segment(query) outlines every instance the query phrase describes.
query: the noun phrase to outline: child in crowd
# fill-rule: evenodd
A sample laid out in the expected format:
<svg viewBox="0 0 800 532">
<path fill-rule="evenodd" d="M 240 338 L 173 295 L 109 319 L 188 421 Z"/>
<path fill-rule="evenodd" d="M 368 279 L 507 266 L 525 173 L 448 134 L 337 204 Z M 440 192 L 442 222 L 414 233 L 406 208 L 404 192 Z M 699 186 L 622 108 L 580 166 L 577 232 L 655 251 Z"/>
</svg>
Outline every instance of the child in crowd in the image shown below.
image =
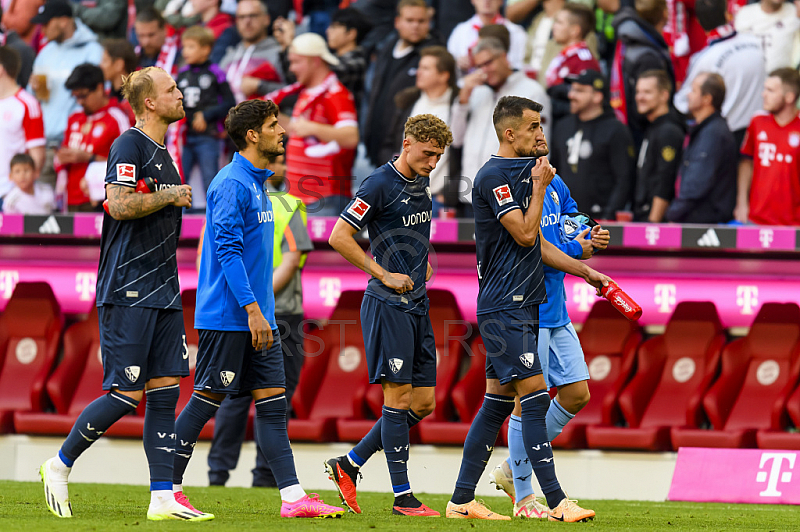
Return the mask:
<svg viewBox="0 0 800 532">
<path fill-rule="evenodd" d="M 183 104 L 186 114 L 186 139 L 182 156 L 183 175 L 188 180 L 195 165 L 199 166 L 206 191 L 219 168 L 221 122 L 236 103 L 224 73 L 219 67 L 208 60 L 214 41 L 213 33 L 208 28 L 194 26 L 187 29 L 182 36 L 182 55 L 186 65 L 178 72 L 177 83 L 183 95 Z"/>
<path fill-rule="evenodd" d="M 10 171 L 9 178 L 15 187 L 3 198 L 2 211 L 7 214 L 48 215 L 53 212 L 55 201 L 53 190 L 47 185 L 37 182 L 34 161 L 28 153 L 20 153 L 13 156 L 10 162 Z"/>
</svg>

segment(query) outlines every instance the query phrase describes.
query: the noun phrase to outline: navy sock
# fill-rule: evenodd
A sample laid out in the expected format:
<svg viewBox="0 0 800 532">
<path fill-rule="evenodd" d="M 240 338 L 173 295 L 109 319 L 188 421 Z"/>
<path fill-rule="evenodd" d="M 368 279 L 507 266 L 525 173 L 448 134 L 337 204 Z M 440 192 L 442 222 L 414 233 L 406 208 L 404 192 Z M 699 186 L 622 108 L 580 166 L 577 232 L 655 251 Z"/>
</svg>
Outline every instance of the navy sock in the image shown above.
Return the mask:
<svg viewBox="0 0 800 532">
<path fill-rule="evenodd" d="M 393 490 L 395 497 L 412 492 L 407 473 L 407 464 L 409 456 L 409 430 L 407 422 L 408 410 L 390 408 L 384 405 L 382 409 L 381 437 L 384 448 Z"/>
<path fill-rule="evenodd" d="M 375 453 L 383 449 L 381 432 L 382 430 L 382 418 L 379 418 L 367 434 L 348 454 L 349 457 L 356 466 L 361 467 Z M 407 410 L 407 424 L 409 429 L 421 421 L 422 417 L 418 415 L 412 410 Z"/>
<path fill-rule="evenodd" d="M 195 391 L 175 422 L 176 446 L 174 457 L 174 468 L 172 474 L 172 484 L 182 484 L 184 473 L 191 457 L 198 438 L 204 426 L 216 414 L 222 402 L 200 395 Z"/>
<path fill-rule="evenodd" d="M 147 402 L 145 412 L 143 439 L 143 443 L 150 470 L 151 490 L 172 490 L 173 468 L 176 438 L 175 431 L 175 411 L 180 392 L 179 384 L 167 386 L 146 390 Z"/>
<path fill-rule="evenodd" d="M 455 504 L 466 504 L 475 498 L 474 492 L 478 481 L 485 468 L 493 450 L 499 432 L 505 420 L 513 411 L 515 402 L 513 397 L 492 394 L 486 393 L 481 407 L 472 423 L 465 441 L 461 466 L 453 495 L 451 501 Z"/>
<path fill-rule="evenodd" d="M 287 404 L 285 394 L 281 394 L 264 398 L 255 402 L 256 410 L 255 429 L 260 447 L 269 464 L 279 489 L 299 484 L 296 473 L 292 450 L 289 442 L 286 424 L 286 414 Z"/>
<path fill-rule="evenodd" d="M 547 434 L 546 419 L 547 412 L 550 405 L 550 399 L 546 389 L 523 396 L 520 400 L 522 409 L 522 428 L 524 444 L 534 473 L 550 508 L 555 508 L 565 497 L 556 476 L 552 450 Z"/>
<path fill-rule="evenodd" d="M 139 402 L 116 391 L 112 391 L 96 399 L 82 411 L 64 442 L 59 452 L 61 459 L 68 467 L 72 467 L 75 460 L 111 426 L 123 416 L 135 410 Z"/>
</svg>

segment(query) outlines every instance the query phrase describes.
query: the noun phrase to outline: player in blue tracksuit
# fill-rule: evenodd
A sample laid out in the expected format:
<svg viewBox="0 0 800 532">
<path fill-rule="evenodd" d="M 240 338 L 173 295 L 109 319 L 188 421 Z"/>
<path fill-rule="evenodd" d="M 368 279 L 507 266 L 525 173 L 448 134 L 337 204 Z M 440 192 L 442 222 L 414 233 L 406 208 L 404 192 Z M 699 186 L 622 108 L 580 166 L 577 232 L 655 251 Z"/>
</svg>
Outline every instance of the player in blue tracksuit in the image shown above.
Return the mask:
<svg viewBox="0 0 800 532">
<path fill-rule="evenodd" d="M 475 232 L 479 287 L 477 306 L 478 323 L 486 352 L 486 395 L 465 440 L 462 462 L 455 488 L 446 510 L 447 518 L 470 518 L 496 520 L 511 520 L 489 510 L 475 499 L 475 488 L 491 454 L 499 429 L 514 408 L 515 397 L 519 397 L 525 451 L 550 509 L 550 519 L 571 522 L 594 518 L 595 512 L 581 508 L 566 497 L 557 479 L 545 421 L 550 402 L 537 349 L 539 328 L 539 305 L 546 302 L 543 264 L 581 277 L 597 289 L 609 283 L 608 278 L 565 254 L 550 242 L 541 238 L 541 224 L 544 198 L 555 171 L 543 156 L 549 153 L 541 126 L 541 105 L 526 98 L 507 96 L 499 100 L 493 115 L 493 123 L 500 145 L 498 152 L 478 172 L 472 190 L 475 215 Z"/>
<path fill-rule="evenodd" d="M 265 185 L 272 172 L 265 169 L 269 159 L 283 153 L 283 128 L 277 123 L 278 107 L 271 101 L 254 100 L 241 103 L 229 112 L 224 126 L 239 150 L 231 162 L 217 174 L 207 192 L 206 227 L 199 272 L 195 324 L 199 337 L 194 393 L 176 422 L 176 448 L 173 482 L 174 496 L 188 508 L 195 510 L 181 490 L 183 475 L 202 428 L 213 417 L 225 395 L 252 394 L 256 409 L 255 431 L 280 488 L 282 517 L 337 517 L 343 515 L 343 509 L 324 504 L 319 498 L 307 496 L 298 481 L 286 426 L 286 407 L 283 357 L 274 316 L 274 295 L 272 289 L 272 260 L 274 225 L 272 206 Z"/>
<path fill-rule="evenodd" d="M 365 180 L 355 197 L 341 215 L 330 237 L 330 244 L 351 263 L 371 275 L 361 306 L 361 322 L 370 382 L 382 385 L 384 396 L 382 416 L 357 446 L 347 455 L 325 461 L 326 468 L 346 505 L 354 512 L 361 513 L 356 498 L 355 480 L 360 467 L 380 448 L 385 450 L 395 500 L 392 509 L 393 514 L 412 516 L 439 516 L 437 512 L 418 501 L 413 495 L 407 475 L 409 451 L 409 429 L 433 410 L 436 376 L 436 349 L 428 311 L 426 284 L 432 272 L 428 260 L 432 206 L 429 178 L 444 150 L 452 141 L 450 130 L 443 121 L 433 115 L 425 114 L 409 118 L 405 125 L 402 153 L 397 159 L 378 168 Z M 373 260 L 366 255 L 354 238 L 355 234 L 364 228 L 368 229 Z"/>
<path fill-rule="evenodd" d="M 547 302 L 539 306 L 539 334 L 537 350 L 547 390 L 554 386 L 558 388 L 558 395 L 551 401 L 546 418 L 548 441 L 553 441 L 567 423 L 589 402 L 588 382 L 589 375 L 580 343 L 567 311 L 564 281 L 565 273 L 545 265 L 544 272 Z M 595 224 L 592 228 L 580 225 L 577 205 L 563 181 L 557 174 L 548 186 L 544 199 L 540 225 L 543 238 L 572 258 L 589 259 L 596 249 L 606 249 L 610 238 L 608 231 Z M 521 409 L 518 403 L 511 417 L 508 429 L 509 458 L 494 469 L 491 474 L 492 482 L 509 494 L 514 501 L 514 516 L 526 518 L 548 518 L 548 508 L 535 499 L 531 482 L 532 467 L 526 455 L 522 436 Z"/>
</svg>

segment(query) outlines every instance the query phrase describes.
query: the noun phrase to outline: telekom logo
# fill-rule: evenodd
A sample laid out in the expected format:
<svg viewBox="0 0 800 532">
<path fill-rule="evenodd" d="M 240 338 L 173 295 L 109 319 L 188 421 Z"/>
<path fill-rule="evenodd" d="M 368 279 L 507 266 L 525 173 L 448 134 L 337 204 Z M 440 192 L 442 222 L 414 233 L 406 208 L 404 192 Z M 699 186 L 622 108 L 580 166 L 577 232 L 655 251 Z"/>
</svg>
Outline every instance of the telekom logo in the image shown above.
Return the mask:
<svg viewBox="0 0 800 532">
<path fill-rule="evenodd" d="M 771 245 L 774 240 L 774 230 L 770 229 L 760 229 L 759 234 L 759 240 L 763 248 L 767 249 L 771 247 Z"/>
<path fill-rule="evenodd" d="M 784 483 L 790 482 L 793 474 L 789 471 L 782 471 L 784 460 L 788 463 L 788 469 L 793 469 L 796 461 L 796 453 L 774 453 L 770 452 L 761 454 L 759 469 L 761 469 L 756 476 L 756 482 L 761 483 L 767 482 L 766 489 L 758 493 L 763 497 L 779 497 L 783 494 L 777 488 L 779 482 Z M 771 460 L 772 464 L 768 471 L 764 469 Z"/>
<path fill-rule="evenodd" d="M 754 313 L 754 309 L 758 307 L 758 286 L 738 286 L 736 294 L 736 305 L 742 308 L 741 314 L 746 315 L 751 315 Z"/>
<path fill-rule="evenodd" d="M 675 284 L 656 284 L 654 290 L 654 302 L 658 307 L 658 313 L 670 313 L 676 304 L 676 295 L 677 289 Z"/>
<path fill-rule="evenodd" d="M 318 239 L 322 237 L 325 233 L 326 227 L 326 222 L 324 219 L 316 218 L 312 218 L 311 225 L 311 231 L 314 237 Z"/>
<path fill-rule="evenodd" d="M 89 301 L 93 299 L 96 289 L 96 274 L 91 272 L 77 272 L 75 279 L 75 291 L 80 294 L 79 299 L 82 301 Z"/>
<path fill-rule="evenodd" d="M 319 282 L 319 294 L 323 301 L 324 306 L 329 307 L 335 306 L 341 294 L 341 279 L 337 277 L 322 277 Z"/>
<path fill-rule="evenodd" d="M 19 280 L 19 272 L 15 270 L 0 270 L 0 293 L 3 299 L 10 299 L 15 287 Z"/>
<path fill-rule="evenodd" d="M 656 226 L 647 226 L 645 230 L 645 238 L 649 245 L 656 245 L 660 237 L 660 228 Z"/>
<path fill-rule="evenodd" d="M 573 302 L 578 305 L 578 312 L 589 312 L 592 304 L 595 299 L 595 288 L 586 283 L 581 282 L 573 284 Z"/>
</svg>

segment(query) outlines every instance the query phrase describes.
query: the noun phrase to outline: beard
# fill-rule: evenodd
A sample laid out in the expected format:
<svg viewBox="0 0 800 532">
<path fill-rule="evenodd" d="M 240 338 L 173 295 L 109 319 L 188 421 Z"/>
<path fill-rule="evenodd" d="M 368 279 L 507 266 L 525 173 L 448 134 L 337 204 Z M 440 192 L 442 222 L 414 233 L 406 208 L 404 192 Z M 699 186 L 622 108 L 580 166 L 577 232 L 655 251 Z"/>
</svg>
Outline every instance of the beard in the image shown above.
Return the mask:
<svg viewBox="0 0 800 532">
<path fill-rule="evenodd" d="M 285 148 L 282 139 L 276 143 L 270 146 L 267 142 L 260 142 L 258 146 L 258 151 L 261 156 L 265 158 L 270 159 L 276 157 L 285 153 Z"/>
</svg>

